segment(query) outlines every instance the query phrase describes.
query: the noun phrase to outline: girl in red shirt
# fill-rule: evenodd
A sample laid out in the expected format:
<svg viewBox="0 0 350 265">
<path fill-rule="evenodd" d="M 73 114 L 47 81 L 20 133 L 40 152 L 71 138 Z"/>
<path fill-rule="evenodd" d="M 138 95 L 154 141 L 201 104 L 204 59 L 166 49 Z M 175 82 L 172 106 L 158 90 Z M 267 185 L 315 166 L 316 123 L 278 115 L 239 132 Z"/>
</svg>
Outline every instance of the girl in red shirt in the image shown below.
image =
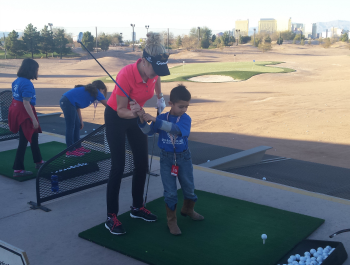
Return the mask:
<svg viewBox="0 0 350 265">
<path fill-rule="evenodd" d="M 146 43 L 142 58 L 137 60 L 134 64 L 126 65 L 118 74 L 116 80 L 123 90 L 134 100 L 130 102 L 123 92 L 116 85 L 112 94 L 107 103 L 105 114 L 106 135 L 110 150 L 112 164 L 107 187 L 107 220 L 104 226 L 113 234 L 118 235 L 126 233 L 117 217 L 119 206 L 119 193 L 120 185 L 124 170 L 125 162 L 125 141 L 126 135 L 132 150 L 135 168 L 133 176 L 132 187 L 133 204 L 130 214 L 131 218 L 138 218 L 148 221 L 156 221 L 158 218 L 143 206 L 143 195 L 146 177 L 148 170 L 148 142 L 147 137 L 140 129 L 137 122 L 139 113 L 146 102 L 153 97 L 155 91 L 157 96 L 157 105 L 159 113 L 165 108 L 165 104 L 163 96 L 161 92 L 161 82 L 159 76 L 170 75 L 167 65 L 168 59 L 168 55 L 162 43 L 161 35 L 158 33 L 148 32 Z"/>
</svg>

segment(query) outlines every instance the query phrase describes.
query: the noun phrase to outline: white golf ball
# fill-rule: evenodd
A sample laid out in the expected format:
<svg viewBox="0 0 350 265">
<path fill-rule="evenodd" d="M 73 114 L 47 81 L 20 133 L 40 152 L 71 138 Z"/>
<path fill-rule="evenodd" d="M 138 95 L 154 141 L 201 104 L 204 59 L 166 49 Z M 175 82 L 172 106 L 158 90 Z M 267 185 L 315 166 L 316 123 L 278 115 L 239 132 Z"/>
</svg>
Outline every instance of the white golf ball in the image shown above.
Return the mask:
<svg viewBox="0 0 350 265">
<path fill-rule="evenodd" d="M 323 257 L 321 256 L 320 255 L 317 259 L 318 262 L 322 262 L 323 261 Z"/>
<path fill-rule="evenodd" d="M 84 132 L 87 133 L 87 131 Z"/>
<path fill-rule="evenodd" d="M 321 247 L 320 246 L 317 250 L 317 252 L 322 251 L 323 251 L 323 248 Z"/>
<path fill-rule="evenodd" d="M 312 255 L 317 259 L 317 257 L 319 257 L 320 256 L 318 252 L 316 252 Z"/>
<path fill-rule="evenodd" d="M 267 235 L 266 234 L 262 234 L 261 237 L 263 240 L 267 239 Z"/>
<path fill-rule="evenodd" d="M 310 252 L 312 254 L 316 253 L 316 250 L 315 249 L 311 249 Z"/>
<path fill-rule="evenodd" d="M 210 162 L 210 160 L 207 160 L 207 162 Z"/>
<path fill-rule="evenodd" d="M 266 177 L 261 178 L 264 180 L 266 180 Z"/>
<path fill-rule="evenodd" d="M 306 257 L 300 257 L 300 261 L 306 262 L 304 261 L 306 261 Z"/>
<path fill-rule="evenodd" d="M 300 260 L 300 258 L 301 258 L 299 254 L 297 254 L 295 255 L 296 259 L 296 260 Z"/>
<path fill-rule="evenodd" d="M 310 258 L 310 252 L 306 252 L 305 251 L 304 256 L 309 256 Z"/>
</svg>

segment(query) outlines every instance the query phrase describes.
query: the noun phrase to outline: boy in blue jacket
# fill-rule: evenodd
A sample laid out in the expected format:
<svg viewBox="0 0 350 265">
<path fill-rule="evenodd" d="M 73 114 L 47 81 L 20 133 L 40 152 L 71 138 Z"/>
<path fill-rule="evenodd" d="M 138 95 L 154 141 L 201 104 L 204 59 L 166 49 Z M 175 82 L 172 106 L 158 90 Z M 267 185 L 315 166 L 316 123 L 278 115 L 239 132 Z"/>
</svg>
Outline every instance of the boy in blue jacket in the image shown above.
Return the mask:
<svg viewBox="0 0 350 265">
<path fill-rule="evenodd" d="M 178 178 L 184 195 L 184 204 L 181 210 L 182 216 L 188 216 L 194 220 L 202 220 L 205 218 L 194 211 L 194 207 L 197 197 L 194 190 L 193 166 L 190 151 L 188 147 L 188 139 L 191 127 L 191 118 L 186 112 L 190 102 L 191 95 L 184 85 L 179 85 L 171 90 L 169 104 L 171 108 L 170 112 L 154 117 L 147 113 L 139 114 L 139 126 L 144 133 L 151 136 L 155 133 L 159 133 L 158 145 L 161 150 L 160 157 L 160 169 L 161 177 L 164 188 L 164 193 L 167 215 L 167 222 L 171 234 L 176 235 L 182 234 L 177 224 L 176 210 L 178 198 L 177 197 L 177 190 L 176 177 Z M 150 125 L 146 122 L 153 121 Z"/>
</svg>

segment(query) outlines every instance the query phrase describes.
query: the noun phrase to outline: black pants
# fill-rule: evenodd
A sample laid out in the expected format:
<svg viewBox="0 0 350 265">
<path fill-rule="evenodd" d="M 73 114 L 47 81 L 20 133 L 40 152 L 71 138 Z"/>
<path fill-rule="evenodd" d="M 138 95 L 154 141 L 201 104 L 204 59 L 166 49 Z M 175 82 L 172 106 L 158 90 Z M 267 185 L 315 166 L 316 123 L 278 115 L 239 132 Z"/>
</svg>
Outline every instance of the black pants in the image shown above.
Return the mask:
<svg viewBox="0 0 350 265">
<path fill-rule="evenodd" d="M 23 132 L 21 127 L 20 126 L 19 133 L 19 143 L 16 154 L 15 161 L 13 167 L 14 170 L 24 170 L 24 158 L 28 142 Z M 34 163 L 38 163 L 42 161 L 42 158 L 38 142 L 38 133 L 33 133 L 31 141 L 31 145 L 30 143 Z"/>
<path fill-rule="evenodd" d="M 119 206 L 119 195 L 121 180 L 123 175 L 125 163 L 125 136 L 127 136 L 130 146 L 132 150 L 135 168 L 132 181 L 132 188 L 133 206 L 139 208 L 143 206 L 143 196 L 146 177 L 148 170 L 148 143 L 147 136 L 139 129 L 137 122 L 137 118 L 133 119 L 124 119 L 119 117 L 116 111 L 114 111 L 111 107 L 107 106 L 105 110 L 105 115 L 106 135 L 111 153 L 111 169 L 107 186 L 107 215 L 118 214 Z"/>
</svg>

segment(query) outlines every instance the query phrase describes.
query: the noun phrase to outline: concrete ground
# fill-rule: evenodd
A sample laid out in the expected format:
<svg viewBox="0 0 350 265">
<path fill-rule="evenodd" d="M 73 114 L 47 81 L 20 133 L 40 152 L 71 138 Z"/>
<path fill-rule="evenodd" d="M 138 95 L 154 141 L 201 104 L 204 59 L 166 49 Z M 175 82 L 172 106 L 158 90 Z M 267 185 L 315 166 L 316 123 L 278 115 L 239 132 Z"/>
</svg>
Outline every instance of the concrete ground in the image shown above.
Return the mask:
<svg viewBox="0 0 350 265">
<path fill-rule="evenodd" d="M 35 200 L 35 179 L 24 182 L 18 182 L 0 175 L 0 192 L 2 200 L 0 215 L 0 239 L 25 251 L 31 264 L 42 265 L 53 264 L 57 265 L 96 264 L 144 264 L 139 261 L 82 239 L 78 237 L 79 233 L 98 224 L 105 220 L 106 206 L 105 200 L 106 184 L 52 201 L 43 204 L 52 210 L 51 212 L 44 212 L 40 210 L 31 210 L 26 202 Z M 329 240 L 328 236 L 338 230 L 348 228 L 348 221 L 350 217 L 350 201 L 315 193 L 221 171 L 195 166 L 194 174 L 197 189 L 298 213 L 325 219 L 325 223 L 309 237 L 310 239 Z M 132 202 L 131 193 L 131 177 L 123 179 L 120 194 L 120 214 L 128 211 Z M 157 177 L 152 177 L 150 182 L 149 201 L 159 198 L 163 195 L 161 179 Z M 40 143 L 51 141 L 64 142 L 64 138 L 53 134 L 45 133 L 40 135 Z M 350 238 L 348 234 L 343 234 L 332 239 L 343 243 L 348 253 L 350 252 Z M 17 139 L 1 143 L 0 150 L 3 151 L 16 148 L 18 143 Z M 159 161 L 157 157 L 153 160 L 152 171 L 159 174 Z M 349 258 L 344 264 L 350 265 Z M 145 222 L 145 228 L 151 224 Z M 165 218 L 164 214 L 158 218 Z"/>
<path fill-rule="evenodd" d="M 39 210 L 31 210 L 26 202 L 35 201 L 35 179 L 21 183 L 5 177 L 0 176 L 1 207 L 0 212 L 0 239 L 6 242 L 24 250 L 28 256 L 30 264 L 41 265 L 56 264 L 72 265 L 81 264 L 144 264 L 139 261 L 82 239 L 78 237 L 79 233 L 105 221 L 106 205 L 105 200 L 106 184 L 43 204 L 53 211 L 47 212 Z M 350 227 L 348 221 L 350 217 L 350 201 L 285 186 L 234 174 L 206 168 L 194 165 L 195 184 L 197 189 L 290 211 L 325 219 L 325 223 L 309 237 L 310 239 L 329 240 L 339 241 L 343 243 L 348 253 L 350 253 L 350 234 L 342 234 L 330 240 L 328 236 L 336 231 Z M 128 211 L 132 202 L 131 193 L 131 177 L 122 180 L 120 195 L 120 214 Z M 149 202 L 162 196 L 162 186 L 160 177 L 152 177 L 150 181 Z M 64 142 L 64 138 L 53 134 L 44 133 L 39 137 L 39 142 L 57 141 Z M 17 139 L 0 143 L 0 152 L 16 148 L 18 143 Z M 153 160 L 152 171 L 159 174 L 159 161 L 157 157 Z M 349 259 L 343 264 L 350 265 Z M 145 223 L 145 227 L 153 224 Z M 165 218 L 165 214 L 158 218 Z"/>
</svg>

